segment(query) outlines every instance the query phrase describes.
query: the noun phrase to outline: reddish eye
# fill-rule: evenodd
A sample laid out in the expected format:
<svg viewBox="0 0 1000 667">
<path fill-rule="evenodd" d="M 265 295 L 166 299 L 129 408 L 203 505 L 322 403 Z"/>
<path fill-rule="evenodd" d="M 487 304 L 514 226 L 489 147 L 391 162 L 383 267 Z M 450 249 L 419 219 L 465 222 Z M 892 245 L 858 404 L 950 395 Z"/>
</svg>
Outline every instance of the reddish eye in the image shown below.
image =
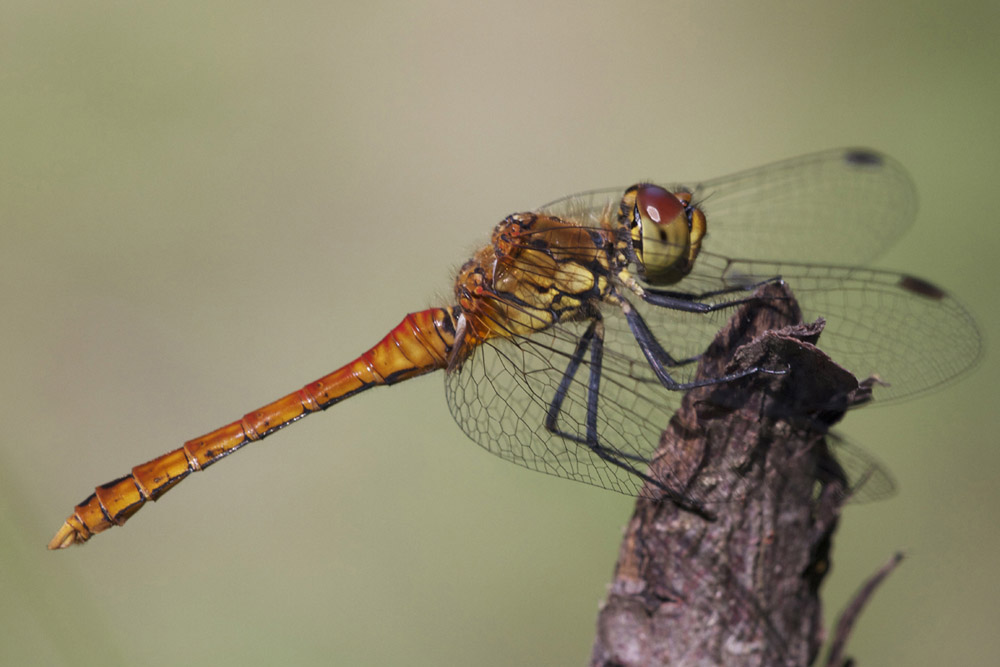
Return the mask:
<svg viewBox="0 0 1000 667">
<path fill-rule="evenodd" d="M 684 210 L 684 205 L 675 195 L 663 188 L 655 185 L 647 184 L 639 187 L 637 193 L 637 205 L 641 214 L 659 225 L 668 224 L 682 214 Z"/>
</svg>

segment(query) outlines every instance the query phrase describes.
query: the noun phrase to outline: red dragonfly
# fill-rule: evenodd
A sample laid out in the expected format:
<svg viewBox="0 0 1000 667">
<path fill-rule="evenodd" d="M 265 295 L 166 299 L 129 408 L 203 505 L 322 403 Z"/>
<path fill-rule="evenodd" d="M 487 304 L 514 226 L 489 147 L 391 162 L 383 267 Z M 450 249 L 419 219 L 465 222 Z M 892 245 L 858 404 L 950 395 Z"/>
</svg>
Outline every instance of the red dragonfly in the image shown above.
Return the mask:
<svg viewBox="0 0 1000 667">
<path fill-rule="evenodd" d="M 52 550 L 87 541 L 92 535 L 125 522 L 149 500 L 156 500 L 188 475 L 304 417 L 377 385 L 389 385 L 440 369 L 445 371 L 446 397 L 454 418 L 471 439 L 503 458 L 532 469 L 629 494 L 643 493 L 643 486 L 697 512 L 702 506 L 666 479 L 650 479 L 645 468 L 683 391 L 702 384 L 731 381 L 735 375 L 693 382 L 694 362 L 721 324 L 715 313 L 749 301 L 756 286 L 782 279 L 793 288 L 806 316 L 828 319 L 820 346 L 859 377 L 876 374 L 888 384 L 874 390 L 879 403 L 919 394 L 954 379 L 977 361 L 981 344 L 974 320 L 956 300 L 929 282 L 908 275 L 848 265 L 869 262 L 902 233 L 915 218 L 916 198 L 912 182 L 896 161 L 868 149 L 840 149 L 795 158 L 686 187 L 663 187 L 649 183 L 582 193 L 551 202 L 533 212 L 510 215 L 495 227 L 491 240 L 460 268 L 452 304 L 409 314 L 376 345 L 346 365 L 296 391 L 105 483 L 76 507 L 48 545 Z"/>
</svg>

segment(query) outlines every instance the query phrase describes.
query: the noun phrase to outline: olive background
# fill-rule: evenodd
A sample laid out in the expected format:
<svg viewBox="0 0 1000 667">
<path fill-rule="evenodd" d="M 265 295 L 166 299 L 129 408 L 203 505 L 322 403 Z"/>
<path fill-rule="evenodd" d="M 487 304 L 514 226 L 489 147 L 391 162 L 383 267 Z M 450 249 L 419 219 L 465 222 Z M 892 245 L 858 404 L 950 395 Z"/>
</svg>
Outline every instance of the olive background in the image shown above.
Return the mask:
<svg viewBox="0 0 1000 667">
<path fill-rule="evenodd" d="M 842 431 L 884 461 L 900 488 L 892 500 L 848 508 L 835 544 L 833 571 L 823 589 L 829 624 L 863 580 L 899 549 L 908 557 L 864 611 L 848 650 L 863 665 L 983 664 L 999 654 L 996 557 L 1000 545 L 995 351 L 998 230 L 1000 7 L 996 2 L 874 3 L 521 2 L 43 3 L 14 0 L 0 9 L 0 617 L 2 664 L 143 664 L 578 665 L 584 663 L 632 499 L 523 470 L 485 453 L 450 420 L 439 375 L 368 393 L 300 423 L 191 479 L 129 522 L 82 547 L 52 554 L 43 547 L 73 506 L 100 483 L 336 368 L 370 346 L 409 312 L 448 301 L 453 273 L 503 216 L 573 192 L 649 179 L 673 182 L 710 177 L 831 146 L 874 146 L 910 169 L 922 199 L 914 227 L 876 265 L 929 277 L 957 295 L 978 318 L 987 344 L 986 358 L 962 381 L 916 401 L 849 414 Z"/>
</svg>

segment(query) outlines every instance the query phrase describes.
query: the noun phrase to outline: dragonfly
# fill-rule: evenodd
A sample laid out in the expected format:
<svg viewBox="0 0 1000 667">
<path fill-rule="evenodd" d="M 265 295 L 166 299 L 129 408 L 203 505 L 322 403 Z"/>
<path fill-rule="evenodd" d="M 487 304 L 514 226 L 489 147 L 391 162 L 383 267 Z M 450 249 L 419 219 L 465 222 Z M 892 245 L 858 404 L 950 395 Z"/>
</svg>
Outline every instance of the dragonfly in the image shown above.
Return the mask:
<svg viewBox="0 0 1000 667">
<path fill-rule="evenodd" d="M 55 550 L 84 542 L 127 519 L 190 475 L 304 417 L 371 388 L 444 370 L 447 403 L 454 420 L 473 441 L 504 459 L 535 470 L 632 495 L 655 494 L 697 510 L 699 500 L 689 498 L 668 479 L 652 479 L 647 469 L 663 430 L 686 390 L 755 373 L 782 373 L 780 369 L 752 368 L 733 375 L 695 380 L 695 363 L 732 307 L 752 301 L 755 288 L 781 279 L 792 288 L 806 316 L 827 318 L 820 348 L 859 377 L 877 376 L 876 402 L 882 404 L 912 397 L 947 384 L 972 367 L 980 356 L 981 338 L 972 316 L 957 300 L 931 282 L 906 274 L 865 267 L 911 226 L 916 214 L 916 190 L 906 171 L 892 158 L 870 149 L 847 148 L 801 156 L 687 186 L 642 182 L 630 187 L 594 190 L 558 199 L 529 212 L 512 214 L 495 226 L 491 239 L 458 270 L 452 303 L 409 314 L 372 348 L 328 375 L 102 485 L 76 507 L 47 546 Z"/>
</svg>

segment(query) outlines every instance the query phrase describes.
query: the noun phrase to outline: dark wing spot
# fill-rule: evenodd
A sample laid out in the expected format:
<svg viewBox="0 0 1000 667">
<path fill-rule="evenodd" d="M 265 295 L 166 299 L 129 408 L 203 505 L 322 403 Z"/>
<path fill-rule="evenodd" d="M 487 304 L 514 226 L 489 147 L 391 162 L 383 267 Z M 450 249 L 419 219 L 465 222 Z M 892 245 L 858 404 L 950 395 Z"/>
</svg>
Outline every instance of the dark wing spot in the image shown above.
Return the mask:
<svg viewBox="0 0 1000 667">
<path fill-rule="evenodd" d="M 922 279 L 912 276 L 903 276 L 899 282 L 899 287 L 903 289 L 934 300 L 939 300 L 945 298 L 945 292 L 936 286 Z"/>
<path fill-rule="evenodd" d="M 846 162 L 852 165 L 869 167 L 876 166 L 882 166 L 884 162 L 882 155 L 874 151 L 866 149 L 850 149 L 845 154 L 844 158 Z"/>
</svg>

